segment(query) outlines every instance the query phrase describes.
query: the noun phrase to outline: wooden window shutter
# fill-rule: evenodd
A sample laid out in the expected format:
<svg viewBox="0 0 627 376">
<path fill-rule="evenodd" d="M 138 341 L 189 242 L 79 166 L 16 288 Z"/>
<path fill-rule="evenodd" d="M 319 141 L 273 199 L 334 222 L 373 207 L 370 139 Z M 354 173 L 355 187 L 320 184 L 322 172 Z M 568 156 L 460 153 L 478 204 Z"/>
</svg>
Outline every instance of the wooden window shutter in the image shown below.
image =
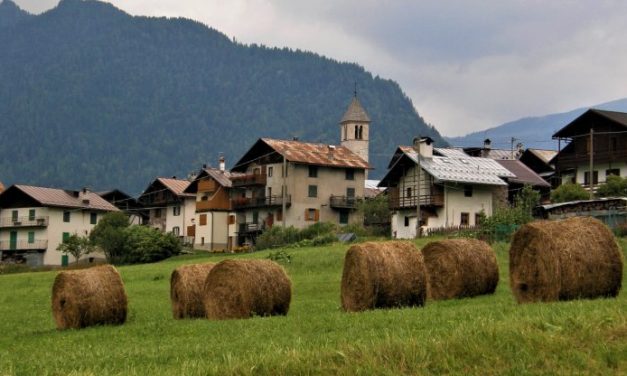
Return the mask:
<svg viewBox="0 0 627 376">
<path fill-rule="evenodd" d="M 310 221 L 309 214 L 309 209 L 306 208 L 304 213 L 304 217 L 306 221 Z"/>
<path fill-rule="evenodd" d="M 201 214 L 199 218 L 199 225 L 202 226 L 206 225 L 207 223 L 207 215 L 205 214 Z"/>
<path fill-rule="evenodd" d="M 315 214 L 314 221 L 317 222 L 319 221 L 319 216 L 320 212 L 319 209 L 315 209 Z"/>
</svg>

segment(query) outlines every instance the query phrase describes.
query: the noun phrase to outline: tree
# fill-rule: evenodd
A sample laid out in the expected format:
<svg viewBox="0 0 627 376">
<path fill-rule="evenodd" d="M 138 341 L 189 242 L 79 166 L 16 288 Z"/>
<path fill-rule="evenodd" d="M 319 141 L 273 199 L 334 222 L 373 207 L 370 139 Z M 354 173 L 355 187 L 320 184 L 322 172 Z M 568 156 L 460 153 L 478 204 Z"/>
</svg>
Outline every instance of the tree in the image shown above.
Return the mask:
<svg viewBox="0 0 627 376">
<path fill-rule="evenodd" d="M 358 208 L 363 214 L 364 220 L 364 224 L 368 225 L 373 224 L 380 224 L 389 222 L 390 218 L 389 204 L 387 198 L 387 196 L 383 194 L 380 194 L 375 197 L 366 199 L 360 202 Z"/>
<path fill-rule="evenodd" d="M 93 250 L 93 245 L 87 236 L 81 237 L 76 234 L 72 234 L 60 244 L 57 248 L 57 250 L 65 254 L 70 254 L 75 258 L 77 264 L 81 256 L 91 253 Z"/>
<path fill-rule="evenodd" d="M 521 209 L 523 214 L 527 215 L 529 220 L 531 220 L 533 208 L 539 204 L 540 200 L 540 193 L 532 188 L 530 185 L 525 185 L 515 197 L 514 206 Z"/>
<path fill-rule="evenodd" d="M 552 202 L 556 203 L 572 201 L 581 200 L 585 200 L 589 198 L 589 192 L 584 189 L 581 185 L 573 183 L 567 183 L 560 186 L 551 192 L 551 198 Z"/>
<path fill-rule="evenodd" d="M 627 178 L 623 178 L 619 176 L 611 175 L 607 177 L 607 178 L 605 183 L 600 185 L 597 194 L 601 197 L 623 197 L 627 196 Z"/>
<path fill-rule="evenodd" d="M 118 263 L 122 260 L 125 250 L 125 243 L 126 243 L 124 230 L 129 227 L 128 217 L 122 212 L 112 212 L 104 215 L 102 219 L 98 223 L 92 230 L 90 234 L 90 239 L 94 245 L 98 246 L 104 253 L 107 259 L 111 263 Z"/>
<path fill-rule="evenodd" d="M 123 229 L 124 241 L 124 251 L 121 260 L 122 263 L 146 263 L 159 261 L 180 253 L 181 249 L 181 243 L 179 239 L 171 233 L 163 233 L 156 229 L 151 227 L 134 225 Z"/>
</svg>

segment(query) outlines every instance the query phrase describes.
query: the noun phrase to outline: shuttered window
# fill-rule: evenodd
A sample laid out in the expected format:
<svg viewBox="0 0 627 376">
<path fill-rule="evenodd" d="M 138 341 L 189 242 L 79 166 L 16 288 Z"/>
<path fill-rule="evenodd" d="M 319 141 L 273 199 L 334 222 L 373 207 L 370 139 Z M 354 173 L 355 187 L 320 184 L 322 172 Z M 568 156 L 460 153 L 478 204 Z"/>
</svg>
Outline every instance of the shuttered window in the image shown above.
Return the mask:
<svg viewBox="0 0 627 376">
<path fill-rule="evenodd" d="M 207 223 L 207 215 L 205 214 L 201 214 L 199 217 L 199 225 L 201 226 L 205 226 Z"/>
</svg>

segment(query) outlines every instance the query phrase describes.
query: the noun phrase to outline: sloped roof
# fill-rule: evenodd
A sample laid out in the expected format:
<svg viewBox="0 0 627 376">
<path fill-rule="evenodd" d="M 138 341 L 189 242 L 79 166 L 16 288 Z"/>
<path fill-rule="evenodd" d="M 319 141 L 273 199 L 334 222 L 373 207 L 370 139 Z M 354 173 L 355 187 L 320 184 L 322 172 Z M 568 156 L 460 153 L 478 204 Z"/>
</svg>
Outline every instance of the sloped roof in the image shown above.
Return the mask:
<svg viewBox="0 0 627 376">
<path fill-rule="evenodd" d="M 365 169 L 370 169 L 369 164 L 346 147 L 315 143 L 309 143 L 298 141 L 281 140 L 266 138 L 262 138 L 261 141 L 265 143 L 288 160 L 287 161 L 307 164 L 336 167 L 347 167 Z"/>
<path fill-rule="evenodd" d="M 431 157 L 420 157 L 420 166 L 438 182 L 445 182 L 505 186 L 508 184 L 501 178 L 511 178 L 516 176 L 493 159 L 476 157 L 462 157 L 464 158 L 433 156 Z M 416 152 L 412 147 L 404 146 L 399 146 L 398 150 L 415 163 L 418 164 L 418 156 Z M 387 175 L 382 181 L 387 180 Z"/>
<path fill-rule="evenodd" d="M 92 210 L 115 211 L 120 211 L 115 206 L 105 200 L 94 192 L 87 192 L 84 198 L 80 196 L 78 191 L 71 191 L 59 189 L 24 185 L 14 185 L 13 187 L 19 190 L 44 206 L 91 209 Z M 88 202 L 83 201 L 85 198 Z"/>
<path fill-rule="evenodd" d="M 515 175 L 515 177 L 507 179 L 511 182 L 523 184 L 528 184 L 532 186 L 539 187 L 550 187 L 550 184 L 548 183 L 532 170 L 523 163 L 518 160 L 496 160 L 496 162 L 503 166 Z"/>
<path fill-rule="evenodd" d="M 441 156 L 446 157 L 465 158 L 469 157 L 469 155 L 465 153 L 463 149 L 461 148 L 433 148 L 433 151 Z"/>
<path fill-rule="evenodd" d="M 353 98 L 347 110 L 341 119 L 340 123 L 351 122 L 369 122 L 371 121 L 368 115 L 360 103 L 357 97 L 353 97 Z"/>
<path fill-rule="evenodd" d="M 245 175 L 244 173 L 225 171 L 215 168 L 206 168 L 202 170 L 204 170 L 208 176 L 212 177 L 215 180 L 221 185 L 228 188 L 232 187 L 232 178 Z"/>
<path fill-rule="evenodd" d="M 548 164 L 557 154 L 558 152 L 554 150 L 537 149 L 533 149 L 529 148 L 527 150 L 534 155 L 544 162 Z"/>
<path fill-rule="evenodd" d="M 627 127 L 627 113 L 603 110 L 595 109 L 590 109 L 556 132 L 552 137 L 555 138 L 569 138 L 588 131 L 593 125 L 597 125 L 593 121 L 589 121 L 591 116 L 603 119 L 608 119 L 613 123 L 623 127 Z"/>
<path fill-rule="evenodd" d="M 172 178 L 165 178 L 161 177 L 156 180 L 160 182 L 174 194 L 178 196 L 192 197 L 196 195 L 183 192 L 188 187 L 190 183 L 188 180 L 184 180 Z"/>
</svg>

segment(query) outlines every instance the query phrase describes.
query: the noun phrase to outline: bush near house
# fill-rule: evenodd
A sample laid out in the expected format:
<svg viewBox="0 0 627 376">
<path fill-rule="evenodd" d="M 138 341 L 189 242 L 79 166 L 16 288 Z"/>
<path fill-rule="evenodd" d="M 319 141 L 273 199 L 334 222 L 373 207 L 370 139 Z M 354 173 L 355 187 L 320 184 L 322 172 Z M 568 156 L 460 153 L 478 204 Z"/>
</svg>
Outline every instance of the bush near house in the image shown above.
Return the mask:
<svg viewBox="0 0 627 376">
<path fill-rule="evenodd" d="M 589 192 L 584 189 L 581 185 L 574 183 L 567 183 L 558 187 L 551 192 L 551 201 L 554 203 L 558 203 L 571 201 L 582 200 L 586 200 L 590 198 Z"/>
<path fill-rule="evenodd" d="M 600 185 L 597 194 L 600 197 L 627 197 L 627 179 L 619 176 L 611 175 L 607 177 L 606 182 Z"/>
<path fill-rule="evenodd" d="M 338 230 L 338 226 L 331 222 L 319 222 L 301 230 L 297 229 L 292 226 L 285 228 L 279 226 L 275 226 L 265 231 L 257 238 L 256 245 L 257 250 L 260 250 L 282 246 L 293 245 L 304 246 L 328 244 L 337 240 L 336 234 Z"/>
</svg>

